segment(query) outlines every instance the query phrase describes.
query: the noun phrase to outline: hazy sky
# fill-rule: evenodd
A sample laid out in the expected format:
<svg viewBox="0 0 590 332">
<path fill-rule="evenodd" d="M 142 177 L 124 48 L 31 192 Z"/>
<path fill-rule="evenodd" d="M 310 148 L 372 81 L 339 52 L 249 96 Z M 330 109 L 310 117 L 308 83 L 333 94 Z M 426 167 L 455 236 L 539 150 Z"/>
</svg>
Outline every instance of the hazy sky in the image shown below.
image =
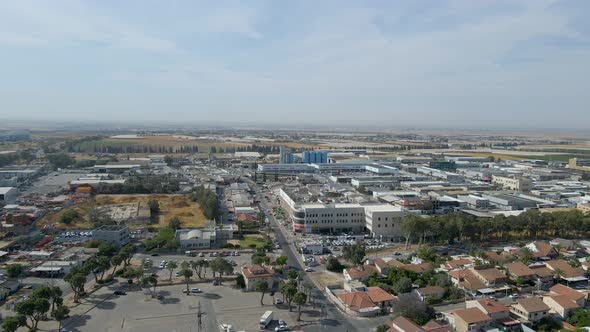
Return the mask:
<svg viewBox="0 0 590 332">
<path fill-rule="evenodd" d="M 512 1 L 467 0 L 463 1 L 372 1 L 212 1 L 106 1 L 44 1 L 0 0 L 0 119 L 41 119 L 193 122 L 248 123 L 297 123 L 373 125 L 387 126 L 500 127 L 590 128 L 590 1 Z"/>
</svg>

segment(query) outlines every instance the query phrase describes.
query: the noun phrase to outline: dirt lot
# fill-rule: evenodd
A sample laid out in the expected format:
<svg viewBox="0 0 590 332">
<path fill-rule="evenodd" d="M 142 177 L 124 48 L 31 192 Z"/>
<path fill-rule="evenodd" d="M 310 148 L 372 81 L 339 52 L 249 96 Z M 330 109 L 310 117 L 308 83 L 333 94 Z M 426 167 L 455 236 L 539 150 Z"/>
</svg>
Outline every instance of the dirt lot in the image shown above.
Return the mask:
<svg viewBox="0 0 590 332">
<path fill-rule="evenodd" d="M 51 211 L 38 223 L 39 227 L 50 224 L 59 229 L 90 229 L 94 227 L 88 220 L 88 213 L 93 209 L 100 206 L 114 204 L 126 204 L 142 202 L 146 202 L 151 199 L 155 199 L 159 201 L 160 205 L 160 212 L 157 225 L 162 227 L 167 225 L 170 219 L 177 216 L 182 222 L 182 227 L 202 227 L 207 221 L 200 208 L 199 204 L 191 201 L 184 195 L 97 195 L 96 197 L 88 199 L 60 211 Z M 69 209 L 73 209 L 80 215 L 71 224 L 67 225 L 59 222 L 62 215 Z M 144 225 L 132 225 L 131 228 L 138 227 L 144 227 Z"/>
</svg>

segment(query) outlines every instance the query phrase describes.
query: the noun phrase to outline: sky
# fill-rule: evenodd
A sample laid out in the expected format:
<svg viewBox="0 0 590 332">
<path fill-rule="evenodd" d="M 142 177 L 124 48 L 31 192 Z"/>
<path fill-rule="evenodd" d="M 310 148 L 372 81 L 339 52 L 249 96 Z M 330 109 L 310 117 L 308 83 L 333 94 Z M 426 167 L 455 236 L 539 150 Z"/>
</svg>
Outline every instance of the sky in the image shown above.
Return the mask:
<svg viewBox="0 0 590 332">
<path fill-rule="evenodd" d="M 561 128 L 590 129 L 590 0 L 454 1 L 435 0 L 307 1 L 199 1 L 105 0 L 41 1 L 0 1 L 0 119 L 184 123 L 312 125 L 467 128 Z"/>
</svg>

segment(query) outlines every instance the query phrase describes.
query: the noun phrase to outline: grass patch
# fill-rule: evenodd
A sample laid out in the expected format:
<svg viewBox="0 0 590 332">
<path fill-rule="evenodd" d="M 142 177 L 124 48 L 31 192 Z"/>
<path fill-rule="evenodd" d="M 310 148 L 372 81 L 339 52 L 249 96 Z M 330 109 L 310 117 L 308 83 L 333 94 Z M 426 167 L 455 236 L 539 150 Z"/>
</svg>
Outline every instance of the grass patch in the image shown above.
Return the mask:
<svg viewBox="0 0 590 332">
<path fill-rule="evenodd" d="M 245 234 L 244 239 L 240 240 L 240 244 L 241 248 L 250 248 L 254 246 L 255 244 L 256 248 L 263 248 L 267 243 L 266 239 L 262 235 L 256 234 L 254 235 L 246 235 Z"/>
</svg>

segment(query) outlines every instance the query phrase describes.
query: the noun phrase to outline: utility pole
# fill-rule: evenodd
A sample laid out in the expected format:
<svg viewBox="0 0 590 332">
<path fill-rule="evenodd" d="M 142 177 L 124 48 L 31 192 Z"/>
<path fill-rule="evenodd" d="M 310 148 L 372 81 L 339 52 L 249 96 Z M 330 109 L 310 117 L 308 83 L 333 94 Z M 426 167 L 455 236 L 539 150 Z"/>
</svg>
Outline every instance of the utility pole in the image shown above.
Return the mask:
<svg viewBox="0 0 590 332">
<path fill-rule="evenodd" d="M 199 301 L 197 313 L 197 331 L 200 332 L 202 331 L 202 317 L 203 313 L 201 311 L 201 306 L 200 301 Z"/>
</svg>

